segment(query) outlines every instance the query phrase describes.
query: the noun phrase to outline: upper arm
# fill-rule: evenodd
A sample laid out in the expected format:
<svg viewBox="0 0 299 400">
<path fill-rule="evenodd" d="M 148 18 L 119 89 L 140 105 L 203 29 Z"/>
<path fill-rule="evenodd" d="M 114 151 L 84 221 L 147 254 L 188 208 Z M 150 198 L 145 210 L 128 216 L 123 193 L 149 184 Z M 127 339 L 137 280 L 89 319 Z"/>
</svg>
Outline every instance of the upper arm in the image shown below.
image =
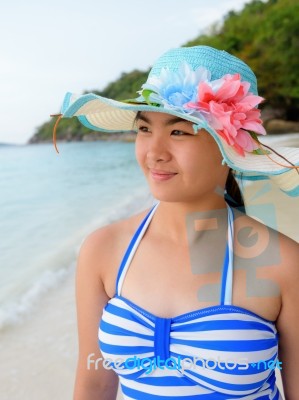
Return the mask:
<svg viewBox="0 0 299 400">
<path fill-rule="evenodd" d="M 279 334 L 279 359 L 282 368 L 281 372 L 285 395 L 286 400 L 295 400 L 298 398 L 299 388 L 299 336 L 299 244 L 289 240 L 283 242 L 281 247 L 283 264 L 281 274 L 281 285 L 282 307 L 277 322 L 277 326 Z"/>
<path fill-rule="evenodd" d="M 102 356 L 98 344 L 98 328 L 103 309 L 109 299 L 105 291 L 101 275 L 106 263 L 107 253 L 107 246 L 111 238 L 108 230 L 104 228 L 93 233 L 87 237 L 81 247 L 77 262 L 76 285 L 77 321 L 78 326 L 79 354 L 75 387 L 74 400 L 91 400 L 100 398 L 104 400 L 115 400 L 117 390 L 118 378 L 112 370 L 103 369 L 102 362 L 97 363 L 97 370 L 94 364 L 90 364 L 88 369 L 88 355 L 94 360 Z"/>
</svg>

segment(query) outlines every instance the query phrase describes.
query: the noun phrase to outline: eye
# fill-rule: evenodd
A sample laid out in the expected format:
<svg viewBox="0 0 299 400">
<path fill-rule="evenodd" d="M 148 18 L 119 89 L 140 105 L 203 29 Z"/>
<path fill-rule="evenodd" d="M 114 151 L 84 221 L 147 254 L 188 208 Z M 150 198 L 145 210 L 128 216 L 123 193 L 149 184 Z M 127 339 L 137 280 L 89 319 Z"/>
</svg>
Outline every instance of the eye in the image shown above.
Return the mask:
<svg viewBox="0 0 299 400">
<path fill-rule="evenodd" d="M 148 127 L 144 126 L 138 126 L 137 128 L 138 132 L 145 132 L 145 133 L 150 131 Z"/>
<path fill-rule="evenodd" d="M 170 133 L 175 136 L 192 135 L 189 133 L 184 131 L 178 130 L 174 130 Z"/>
</svg>

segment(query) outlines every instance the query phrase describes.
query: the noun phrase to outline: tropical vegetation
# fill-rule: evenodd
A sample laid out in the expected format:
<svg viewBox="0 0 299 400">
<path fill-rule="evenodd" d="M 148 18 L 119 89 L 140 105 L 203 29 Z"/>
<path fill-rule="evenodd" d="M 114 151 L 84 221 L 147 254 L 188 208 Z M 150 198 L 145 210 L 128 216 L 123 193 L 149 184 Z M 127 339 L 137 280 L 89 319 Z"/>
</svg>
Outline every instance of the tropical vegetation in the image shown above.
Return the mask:
<svg viewBox="0 0 299 400">
<path fill-rule="evenodd" d="M 267 99 L 263 106 L 276 110 L 276 114 L 287 120 L 299 120 L 299 0 L 270 0 L 266 1 L 254 0 L 249 3 L 239 12 L 232 11 L 227 14 L 223 21 L 210 27 L 208 31 L 188 42 L 183 46 L 209 45 L 219 49 L 223 49 L 241 58 L 253 69 L 257 76 L 259 84 L 259 94 Z M 122 73 L 119 79 L 110 83 L 102 90 L 97 89 L 92 92 L 102 96 L 119 100 L 137 97 L 136 92 L 145 81 L 149 71 L 134 70 L 127 73 Z M 57 130 L 57 139 L 80 140 L 90 131 L 79 123 L 77 119 L 62 120 Z M 31 141 L 43 141 L 51 138 L 55 120 L 52 120 L 40 126 Z"/>
</svg>

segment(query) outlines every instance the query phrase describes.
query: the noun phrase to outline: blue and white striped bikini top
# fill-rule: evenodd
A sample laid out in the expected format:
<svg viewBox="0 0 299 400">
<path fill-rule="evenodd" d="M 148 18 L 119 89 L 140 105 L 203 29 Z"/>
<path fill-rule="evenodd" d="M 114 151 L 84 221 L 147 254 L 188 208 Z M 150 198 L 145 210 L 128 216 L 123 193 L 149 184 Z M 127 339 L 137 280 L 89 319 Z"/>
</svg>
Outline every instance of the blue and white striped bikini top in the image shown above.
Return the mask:
<svg viewBox="0 0 299 400">
<path fill-rule="evenodd" d="M 152 208 L 135 233 L 120 265 L 116 285 L 116 295 L 110 299 L 104 308 L 99 328 L 99 346 L 106 363 L 106 368 L 113 368 L 119 377 L 125 400 L 170 400 L 174 399 L 185 400 L 263 399 L 280 400 L 281 396 L 275 383 L 275 367 L 278 361 L 278 335 L 274 323 L 248 310 L 231 304 L 232 290 L 233 254 L 232 250 L 233 234 L 233 211 L 228 207 L 228 240 L 222 274 L 221 304 L 189 312 L 172 318 L 162 318 L 152 314 L 121 295 L 121 289 L 125 276 L 135 252 L 156 210 L 157 205 Z"/>
</svg>

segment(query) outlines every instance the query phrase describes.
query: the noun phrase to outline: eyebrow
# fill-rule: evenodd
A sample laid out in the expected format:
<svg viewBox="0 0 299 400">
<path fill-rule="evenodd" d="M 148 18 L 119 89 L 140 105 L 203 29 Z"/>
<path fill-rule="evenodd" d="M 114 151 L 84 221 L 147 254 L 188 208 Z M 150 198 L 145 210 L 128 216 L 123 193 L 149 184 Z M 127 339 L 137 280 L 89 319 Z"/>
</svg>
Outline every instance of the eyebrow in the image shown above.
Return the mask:
<svg viewBox="0 0 299 400">
<path fill-rule="evenodd" d="M 173 125 L 173 124 L 181 122 L 187 123 L 190 122 L 182 118 L 178 117 L 172 117 L 167 120 L 165 124 L 166 126 Z M 137 116 L 136 121 L 137 122 L 139 120 L 143 120 L 145 122 L 150 124 L 152 122 L 151 119 L 150 119 L 143 114 L 141 113 Z"/>
</svg>

